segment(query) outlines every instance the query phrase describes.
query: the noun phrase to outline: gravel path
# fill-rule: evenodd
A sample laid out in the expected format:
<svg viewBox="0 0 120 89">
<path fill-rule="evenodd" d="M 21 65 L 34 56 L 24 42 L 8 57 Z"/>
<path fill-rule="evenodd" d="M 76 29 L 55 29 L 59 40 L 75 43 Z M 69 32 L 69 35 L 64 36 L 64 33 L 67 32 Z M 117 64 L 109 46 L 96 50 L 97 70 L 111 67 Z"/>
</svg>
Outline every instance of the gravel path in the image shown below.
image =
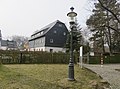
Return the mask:
<svg viewBox="0 0 120 89">
<path fill-rule="evenodd" d="M 120 89 L 120 64 L 113 64 L 103 65 L 103 67 L 100 66 L 102 65 L 93 65 L 89 64 L 91 65 L 87 64 L 84 64 L 84 68 L 85 67 L 95 72 L 99 75 L 105 80 L 109 82 L 111 86 L 111 89 Z M 116 69 L 118 70 L 115 70 Z"/>
</svg>

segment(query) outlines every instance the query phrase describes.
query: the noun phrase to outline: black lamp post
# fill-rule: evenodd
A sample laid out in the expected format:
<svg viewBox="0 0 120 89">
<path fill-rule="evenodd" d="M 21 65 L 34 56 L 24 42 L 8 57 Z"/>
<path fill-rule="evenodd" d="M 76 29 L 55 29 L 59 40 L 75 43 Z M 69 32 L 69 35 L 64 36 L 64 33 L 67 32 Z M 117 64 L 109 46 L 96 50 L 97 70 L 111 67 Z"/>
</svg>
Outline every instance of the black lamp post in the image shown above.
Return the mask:
<svg viewBox="0 0 120 89">
<path fill-rule="evenodd" d="M 74 8 L 72 7 L 70 8 L 71 12 L 70 11 L 67 15 L 70 19 L 69 23 L 70 25 L 71 33 L 70 46 L 70 58 L 69 63 L 68 76 L 68 80 L 72 81 L 76 80 L 74 78 L 74 66 L 73 53 L 73 31 L 75 28 L 75 18 L 77 15 L 77 13 L 73 12 Z"/>
</svg>

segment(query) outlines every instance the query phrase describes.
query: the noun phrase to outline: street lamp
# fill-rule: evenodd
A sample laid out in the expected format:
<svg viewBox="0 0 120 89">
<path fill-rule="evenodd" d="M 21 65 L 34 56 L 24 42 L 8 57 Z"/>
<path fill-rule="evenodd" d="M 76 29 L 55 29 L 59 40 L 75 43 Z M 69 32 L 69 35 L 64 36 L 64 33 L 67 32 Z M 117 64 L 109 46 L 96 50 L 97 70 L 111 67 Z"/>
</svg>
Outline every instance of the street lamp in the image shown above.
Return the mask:
<svg viewBox="0 0 120 89">
<path fill-rule="evenodd" d="M 70 25 L 71 33 L 70 46 L 70 58 L 69 63 L 68 76 L 68 80 L 72 81 L 76 80 L 74 78 L 74 66 L 73 53 L 73 29 L 74 31 L 76 27 L 75 24 L 75 18 L 77 15 L 77 13 L 73 12 L 74 8 L 72 7 L 70 8 L 71 12 L 70 11 L 67 15 L 70 19 L 69 23 Z"/>
</svg>

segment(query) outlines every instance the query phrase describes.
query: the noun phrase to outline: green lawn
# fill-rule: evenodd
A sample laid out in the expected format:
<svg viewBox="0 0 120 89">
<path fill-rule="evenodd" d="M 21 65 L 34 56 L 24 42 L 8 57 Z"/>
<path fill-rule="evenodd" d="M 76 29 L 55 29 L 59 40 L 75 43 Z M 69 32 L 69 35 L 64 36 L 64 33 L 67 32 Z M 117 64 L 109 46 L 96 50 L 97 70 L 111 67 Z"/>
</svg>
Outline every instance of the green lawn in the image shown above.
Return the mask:
<svg viewBox="0 0 120 89">
<path fill-rule="evenodd" d="M 0 89 L 95 89 L 93 88 L 92 87 L 93 83 L 99 83 L 101 79 L 95 74 L 85 69 L 81 69 L 81 68 L 77 66 L 79 65 L 75 65 L 75 77 L 76 81 L 72 82 L 67 80 L 68 72 L 68 65 L 62 64 L 28 64 L 20 64 L 22 65 L 17 64 L 15 65 L 0 65 Z"/>
</svg>

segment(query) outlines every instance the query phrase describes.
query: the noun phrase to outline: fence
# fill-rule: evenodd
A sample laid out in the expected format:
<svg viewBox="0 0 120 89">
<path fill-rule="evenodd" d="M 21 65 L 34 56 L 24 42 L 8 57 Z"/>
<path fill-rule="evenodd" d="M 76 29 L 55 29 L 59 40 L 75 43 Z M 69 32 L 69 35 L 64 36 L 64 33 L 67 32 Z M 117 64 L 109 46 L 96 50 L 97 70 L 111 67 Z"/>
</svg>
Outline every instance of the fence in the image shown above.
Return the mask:
<svg viewBox="0 0 120 89">
<path fill-rule="evenodd" d="M 111 56 L 109 55 L 104 55 L 103 58 L 103 63 L 105 64 L 116 63 L 120 63 L 120 54 L 115 54 Z M 101 56 L 91 56 L 89 62 L 91 64 L 100 64 L 101 62 Z"/>
</svg>

